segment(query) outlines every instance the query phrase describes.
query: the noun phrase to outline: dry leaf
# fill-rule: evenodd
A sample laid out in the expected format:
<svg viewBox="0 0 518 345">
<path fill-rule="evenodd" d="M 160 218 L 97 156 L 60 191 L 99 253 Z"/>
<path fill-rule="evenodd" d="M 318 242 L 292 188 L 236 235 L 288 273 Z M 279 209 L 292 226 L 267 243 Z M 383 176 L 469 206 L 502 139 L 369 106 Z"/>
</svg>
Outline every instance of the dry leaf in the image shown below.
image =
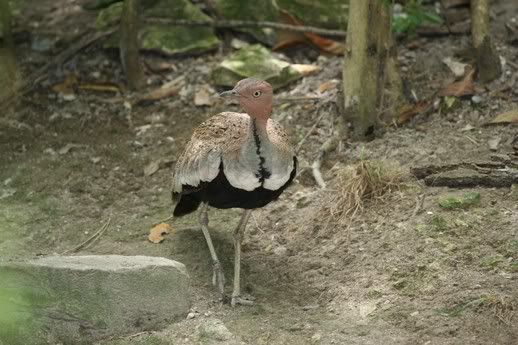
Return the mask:
<svg viewBox="0 0 518 345">
<path fill-rule="evenodd" d="M 213 102 L 207 89 L 207 86 L 203 86 L 195 93 L 194 98 L 194 105 L 197 106 L 211 106 Z"/>
<path fill-rule="evenodd" d="M 292 64 L 291 67 L 297 71 L 302 75 L 305 76 L 309 75 L 318 71 L 320 71 L 321 68 L 320 67 L 316 65 L 306 64 Z"/>
<path fill-rule="evenodd" d="M 419 114 L 429 109 L 431 105 L 431 102 L 427 101 L 419 101 L 419 102 L 412 104 L 407 104 L 403 105 L 400 111 L 399 115 L 397 119 L 397 124 L 400 125 L 405 123 L 409 121 L 414 117 Z"/>
<path fill-rule="evenodd" d="M 337 41 L 325 38 L 313 33 L 305 33 L 305 35 L 312 43 L 323 51 L 335 55 L 343 55 L 345 51 L 345 44 Z"/>
<path fill-rule="evenodd" d="M 510 111 L 502 113 L 498 115 L 492 120 L 487 124 L 503 124 L 518 123 L 518 109 L 515 109 Z"/>
<path fill-rule="evenodd" d="M 497 151 L 500 143 L 501 139 L 500 137 L 495 137 L 497 138 L 493 138 L 487 141 L 488 145 L 490 150 L 495 151 Z"/>
<path fill-rule="evenodd" d="M 473 82 L 475 73 L 475 68 L 469 68 L 465 76 L 462 80 L 455 82 L 451 83 L 441 90 L 439 92 L 439 96 L 452 96 L 457 97 L 470 96 L 475 93 L 475 87 Z"/>
<path fill-rule="evenodd" d="M 78 83 L 78 79 L 76 75 L 72 73 L 73 74 L 68 74 L 62 82 L 58 84 L 52 86 L 52 90 L 57 93 L 59 93 L 63 95 L 73 95 L 74 93 L 74 88 L 77 84 Z"/>
<path fill-rule="evenodd" d="M 467 65 L 468 64 L 461 63 L 457 61 L 455 61 L 450 57 L 448 57 L 444 59 L 443 58 L 442 62 L 447 65 L 450 70 L 452 71 L 454 75 L 458 78 L 462 77 L 465 73 L 465 69 Z"/>
<path fill-rule="evenodd" d="M 80 148 L 84 147 L 84 145 L 69 143 L 65 145 L 65 146 L 58 150 L 58 153 L 61 155 L 67 154 L 70 150 L 76 148 Z"/>
<path fill-rule="evenodd" d="M 279 31 L 277 41 L 272 50 L 279 50 L 296 44 L 310 42 L 321 50 L 334 55 L 343 55 L 345 51 L 345 45 L 340 42 L 325 38 L 316 34 L 307 32 L 302 33 L 283 31 Z M 280 10 L 281 22 L 292 25 L 303 26 L 303 23 L 285 10 Z"/>
<path fill-rule="evenodd" d="M 162 168 L 169 167 L 174 163 L 174 159 L 162 158 L 156 160 L 151 162 L 147 165 L 144 168 L 144 175 L 146 176 L 150 176 Z"/>
<path fill-rule="evenodd" d="M 277 35 L 277 40 L 275 44 L 272 48 L 273 51 L 276 51 L 288 48 L 295 45 L 303 43 L 307 43 L 308 41 L 303 33 L 290 31 L 280 31 Z"/>
<path fill-rule="evenodd" d="M 165 234 L 169 234 L 172 230 L 172 228 L 169 224 L 165 223 L 160 223 L 150 229 L 150 232 L 148 236 L 148 240 L 153 243 L 157 244 L 163 241 L 164 239 L 163 235 Z"/>
<path fill-rule="evenodd" d="M 145 67 L 149 69 L 151 72 L 155 73 L 159 73 L 166 72 L 171 70 L 176 71 L 177 69 L 176 65 L 172 62 L 166 61 L 160 59 L 156 59 L 148 58 L 150 59 L 145 59 L 143 60 Z"/>
<path fill-rule="evenodd" d="M 185 77 L 181 76 L 167 83 L 156 89 L 152 90 L 138 99 L 135 104 L 138 104 L 148 102 L 153 102 L 164 98 L 169 97 L 178 93 L 182 87 L 184 78 Z"/>
<path fill-rule="evenodd" d="M 146 176 L 150 176 L 159 170 L 161 161 L 160 159 L 158 160 L 153 161 L 144 167 L 144 175 Z"/>
<path fill-rule="evenodd" d="M 328 81 L 327 81 L 319 85 L 318 90 L 319 93 L 323 93 L 331 89 L 336 87 L 339 83 L 339 81 L 335 79 L 333 79 Z"/>
</svg>

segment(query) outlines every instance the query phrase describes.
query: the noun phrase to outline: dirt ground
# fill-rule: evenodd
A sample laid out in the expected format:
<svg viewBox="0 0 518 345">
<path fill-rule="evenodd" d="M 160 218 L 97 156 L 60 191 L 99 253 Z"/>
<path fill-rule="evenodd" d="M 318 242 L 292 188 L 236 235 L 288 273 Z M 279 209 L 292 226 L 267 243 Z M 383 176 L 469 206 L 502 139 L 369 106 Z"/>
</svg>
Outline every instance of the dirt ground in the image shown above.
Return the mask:
<svg viewBox="0 0 518 345">
<path fill-rule="evenodd" d="M 195 215 L 173 220 L 174 231 L 159 245 L 147 242 L 149 228 L 171 214 L 170 187 L 172 164 L 193 130 L 204 118 L 225 109 L 238 109 L 214 97 L 212 108 L 193 105 L 194 92 L 210 82 L 210 69 L 226 55 L 223 51 L 203 56 L 169 60 L 175 68 L 160 76 L 147 74 L 153 84 L 183 76 L 186 82 L 180 94 L 150 105 L 126 108 L 122 97 L 79 90 L 73 100 L 63 100 L 50 89 L 51 80 L 21 99 L 16 107 L 1 115 L 0 126 L 0 255 L 19 257 L 62 253 L 75 247 L 108 222 L 108 229 L 97 242 L 77 254 L 161 255 L 185 263 L 192 280 L 192 317 L 163 329 L 105 341 L 100 344 L 180 344 L 217 343 L 218 339 L 207 339 L 198 331 L 209 322 L 222 322 L 232 335 L 218 343 L 286 344 L 518 344 L 518 191 L 507 188 L 481 188 L 461 190 L 427 187 L 409 179 L 410 186 L 367 205 L 347 226 L 331 223 L 324 226 L 326 215 L 318 213 L 327 192 L 318 189 L 309 168 L 323 142 L 334 132 L 338 117 L 333 107 L 323 107 L 324 116 L 300 150 L 301 173 L 280 200 L 254 212 L 244 239 L 242 280 L 246 293 L 256 297 L 255 306 L 233 308 L 220 302 L 211 282 L 211 260 Z M 480 90 L 481 103 L 463 99 L 455 109 L 419 115 L 407 125 L 397 128 L 389 125 L 379 137 L 367 143 L 345 140 L 326 160 L 322 172 L 329 183 L 336 168 L 366 159 L 384 159 L 397 162 L 405 169 L 426 165 L 473 160 L 488 161 L 495 154 L 513 156 L 512 142 L 518 135 L 517 126 L 480 126 L 500 113 L 517 107 L 518 47 L 507 44 L 504 24 L 518 17 L 518 6 L 511 1 L 494 1 L 496 45 L 501 56 L 515 65 L 505 64 L 503 78 Z M 25 13 L 27 20 L 17 19 L 19 72 L 28 75 L 65 46 L 75 30 L 66 30 L 78 22 L 91 23 L 94 19 L 67 2 L 43 1 Z M 420 98 L 431 95 L 452 76 L 442 60 L 469 43 L 468 35 L 410 39 L 401 42 L 399 54 L 404 76 Z M 318 95 L 318 85 L 341 76 L 341 57 L 319 56 L 309 48 L 299 48 L 285 54 L 291 62 L 320 64 L 322 70 L 279 91 L 278 97 Z M 117 56 L 96 46 L 74 57 L 68 68 L 76 69 L 82 79 L 122 80 Z M 232 277 L 233 252 L 231 231 L 238 220 L 238 210 L 213 210 L 209 212 L 211 231 L 229 283 Z M 283 102 L 274 112 L 298 144 L 320 115 L 318 102 Z M 437 202 L 447 195 L 462 195 L 467 192 L 480 192 L 480 204 L 461 210 L 445 210 Z M 58 40 L 50 51 L 34 51 L 22 33 L 29 30 L 34 35 Z M 159 169 L 151 174 L 143 172 L 150 163 L 160 161 Z M 491 151 L 487 141 L 499 139 L 497 151 Z M 498 93 L 490 92 L 514 81 L 510 88 Z M 425 198 L 421 208 L 414 212 L 420 199 Z"/>
</svg>

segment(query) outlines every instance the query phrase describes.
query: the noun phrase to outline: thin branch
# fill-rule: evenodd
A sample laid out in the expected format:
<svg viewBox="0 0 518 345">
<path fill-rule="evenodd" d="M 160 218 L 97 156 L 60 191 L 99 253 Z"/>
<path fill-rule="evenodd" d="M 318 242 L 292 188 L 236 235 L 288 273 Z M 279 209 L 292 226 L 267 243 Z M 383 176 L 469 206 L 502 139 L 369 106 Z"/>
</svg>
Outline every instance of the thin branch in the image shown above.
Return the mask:
<svg viewBox="0 0 518 345">
<path fill-rule="evenodd" d="M 341 30 L 333 30 L 310 26 L 302 26 L 266 21 L 229 20 L 208 20 L 196 21 L 184 19 L 179 19 L 175 20 L 166 18 L 153 17 L 155 18 L 148 18 L 144 19 L 145 22 L 154 23 L 161 23 L 170 25 L 187 26 L 200 26 L 218 28 L 228 28 L 228 29 L 244 27 L 253 27 L 270 28 L 305 33 L 310 33 L 339 38 L 346 38 L 346 32 Z"/>
<path fill-rule="evenodd" d="M 107 221 L 100 229 L 87 239 L 83 242 L 72 249 L 62 252 L 61 255 L 64 255 L 70 253 L 74 253 L 90 245 L 94 240 L 98 238 L 106 231 L 109 226 L 111 221 L 111 217 L 109 217 Z"/>
<path fill-rule="evenodd" d="M 322 113 L 318 118 L 313 125 L 308 131 L 301 141 L 298 144 L 296 148 L 295 153 L 298 153 L 300 150 L 302 146 L 307 139 L 312 133 L 318 125 L 322 119 L 325 114 L 325 112 L 322 112 Z"/>
<path fill-rule="evenodd" d="M 104 32 L 95 33 L 88 35 L 88 31 L 86 31 L 77 36 L 78 42 L 62 52 L 42 67 L 14 87 L 13 93 L 24 95 L 30 92 L 33 88 L 47 77 L 47 74 L 50 69 L 58 65 L 60 69 L 62 65 L 76 54 L 90 46 L 99 40 L 112 34 L 118 30 L 115 28 Z M 0 105 L 5 106 L 13 102 L 14 98 L 10 97 L 5 97 L 0 99 Z"/>
</svg>

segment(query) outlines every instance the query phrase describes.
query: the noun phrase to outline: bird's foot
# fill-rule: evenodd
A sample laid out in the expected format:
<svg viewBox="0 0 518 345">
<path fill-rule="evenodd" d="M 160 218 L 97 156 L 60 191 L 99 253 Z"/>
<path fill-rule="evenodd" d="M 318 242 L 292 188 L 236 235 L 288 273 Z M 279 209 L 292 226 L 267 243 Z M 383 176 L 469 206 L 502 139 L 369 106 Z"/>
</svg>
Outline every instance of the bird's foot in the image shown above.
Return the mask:
<svg viewBox="0 0 518 345">
<path fill-rule="evenodd" d="M 236 296 L 232 296 L 231 301 L 231 306 L 234 307 L 237 305 L 241 305 L 252 306 L 254 303 L 254 301 L 252 297 L 246 297 Z"/>
<path fill-rule="evenodd" d="M 213 264 L 213 275 L 212 282 L 213 286 L 217 287 L 219 292 L 223 295 L 224 295 L 225 278 L 224 275 L 223 270 L 219 261 L 215 261 Z"/>
</svg>

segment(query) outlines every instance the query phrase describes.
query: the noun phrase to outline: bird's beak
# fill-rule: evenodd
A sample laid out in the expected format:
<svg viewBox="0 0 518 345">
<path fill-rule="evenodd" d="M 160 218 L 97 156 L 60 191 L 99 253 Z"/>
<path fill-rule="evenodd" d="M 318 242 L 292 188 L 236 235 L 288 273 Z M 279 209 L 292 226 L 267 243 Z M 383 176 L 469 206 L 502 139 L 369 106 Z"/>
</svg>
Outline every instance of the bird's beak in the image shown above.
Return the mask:
<svg viewBox="0 0 518 345">
<path fill-rule="evenodd" d="M 230 91 L 226 91 L 219 94 L 220 97 L 234 97 L 238 95 L 238 93 L 234 90 L 228 90 Z"/>
</svg>

